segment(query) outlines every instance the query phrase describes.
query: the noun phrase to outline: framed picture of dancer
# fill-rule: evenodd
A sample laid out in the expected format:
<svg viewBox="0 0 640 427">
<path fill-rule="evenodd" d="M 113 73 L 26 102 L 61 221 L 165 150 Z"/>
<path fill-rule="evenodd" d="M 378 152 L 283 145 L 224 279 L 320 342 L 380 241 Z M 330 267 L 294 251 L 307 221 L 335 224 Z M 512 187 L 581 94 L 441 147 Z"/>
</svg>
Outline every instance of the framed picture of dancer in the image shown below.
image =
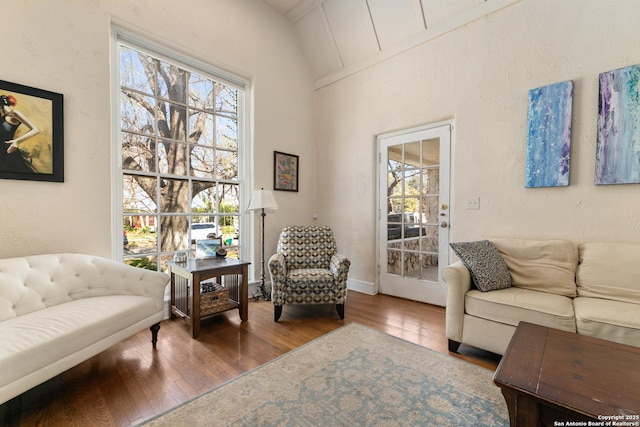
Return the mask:
<svg viewBox="0 0 640 427">
<path fill-rule="evenodd" d="M 0 80 L 0 178 L 26 180 L 64 182 L 63 111 L 63 95 L 57 93 Z"/>
</svg>

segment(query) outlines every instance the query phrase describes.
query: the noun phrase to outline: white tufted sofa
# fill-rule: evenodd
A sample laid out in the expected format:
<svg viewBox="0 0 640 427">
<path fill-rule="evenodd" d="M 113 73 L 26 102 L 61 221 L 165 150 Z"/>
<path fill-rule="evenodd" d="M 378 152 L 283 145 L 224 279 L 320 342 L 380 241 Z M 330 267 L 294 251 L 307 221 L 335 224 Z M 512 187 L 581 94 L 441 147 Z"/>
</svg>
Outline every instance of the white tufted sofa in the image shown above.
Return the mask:
<svg viewBox="0 0 640 427">
<path fill-rule="evenodd" d="M 111 260 L 83 254 L 50 254 L 0 260 L 0 404 L 55 376 L 146 328 L 151 327 L 153 348 L 164 312 L 164 294 L 169 278 L 166 274 L 132 267 Z"/>
</svg>

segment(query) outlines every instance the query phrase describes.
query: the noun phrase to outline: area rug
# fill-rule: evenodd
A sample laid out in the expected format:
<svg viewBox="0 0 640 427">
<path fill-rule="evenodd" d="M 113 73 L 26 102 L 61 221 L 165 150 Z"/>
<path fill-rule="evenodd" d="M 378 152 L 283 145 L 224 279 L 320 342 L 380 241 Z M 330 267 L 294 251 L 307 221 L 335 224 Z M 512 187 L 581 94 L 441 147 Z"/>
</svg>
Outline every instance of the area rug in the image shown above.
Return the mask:
<svg viewBox="0 0 640 427">
<path fill-rule="evenodd" d="M 491 381 L 494 372 L 447 355 L 436 352 L 355 323 L 351 323 L 340 328 L 249 372 L 149 421 L 145 426 L 410 426 L 508 426 L 508 410 L 499 389 Z"/>
</svg>

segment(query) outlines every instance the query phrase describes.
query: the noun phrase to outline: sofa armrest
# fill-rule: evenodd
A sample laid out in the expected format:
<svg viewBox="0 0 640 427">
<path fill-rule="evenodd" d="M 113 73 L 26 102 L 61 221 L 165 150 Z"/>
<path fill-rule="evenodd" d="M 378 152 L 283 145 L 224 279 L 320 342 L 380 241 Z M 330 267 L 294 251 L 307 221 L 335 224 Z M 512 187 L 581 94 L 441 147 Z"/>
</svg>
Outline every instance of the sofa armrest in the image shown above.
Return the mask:
<svg viewBox="0 0 640 427">
<path fill-rule="evenodd" d="M 469 272 L 462 262 L 459 261 L 443 269 L 442 275 L 443 279 L 447 285 L 446 325 L 446 335 L 448 339 L 458 342 L 462 341 L 463 321 L 465 310 L 465 295 L 472 287 L 471 277 Z"/>
</svg>

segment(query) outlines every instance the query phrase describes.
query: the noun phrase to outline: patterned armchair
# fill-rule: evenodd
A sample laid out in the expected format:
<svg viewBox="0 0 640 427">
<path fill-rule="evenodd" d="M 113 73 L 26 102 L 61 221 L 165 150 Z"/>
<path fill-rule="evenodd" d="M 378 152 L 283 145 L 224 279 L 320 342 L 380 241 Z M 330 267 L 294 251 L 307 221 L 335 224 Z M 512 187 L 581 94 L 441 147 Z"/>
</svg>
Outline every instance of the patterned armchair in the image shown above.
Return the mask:
<svg viewBox="0 0 640 427">
<path fill-rule="evenodd" d="M 344 256 L 336 253 L 337 249 L 335 240 L 332 230 L 326 226 L 287 226 L 281 232 L 277 246 L 277 253 L 270 258 L 268 265 L 272 281 L 272 298 L 274 306 L 274 322 L 278 321 L 282 313 L 283 304 L 312 304 L 335 303 L 340 318 L 344 320 L 344 303 L 346 299 L 347 287 L 347 278 L 350 265 L 350 260 Z"/>
</svg>

